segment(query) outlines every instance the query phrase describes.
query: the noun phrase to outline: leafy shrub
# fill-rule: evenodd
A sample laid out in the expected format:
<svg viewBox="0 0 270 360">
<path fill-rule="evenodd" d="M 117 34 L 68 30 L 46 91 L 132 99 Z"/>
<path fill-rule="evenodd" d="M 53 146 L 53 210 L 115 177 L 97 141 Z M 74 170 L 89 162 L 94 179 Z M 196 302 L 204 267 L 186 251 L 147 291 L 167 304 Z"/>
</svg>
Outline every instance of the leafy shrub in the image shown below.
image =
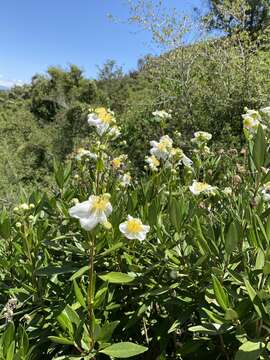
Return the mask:
<svg viewBox="0 0 270 360">
<path fill-rule="evenodd" d="M 152 141 L 146 171 L 138 177 L 124 154 L 119 153 L 115 144 L 118 133 L 113 113 L 98 107 L 89 116 L 89 125 L 94 126 L 99 134 L 89 142 L 88 148 L 78 148 L 65 164 L 54 162 L 55 185 L 45 192 L 40 188 L 28 194 L 24 193 L 19 204 L 10 213 L 3 209 L 0 218 L 0 318 L 0 359 L 86 359 L 127 358 L 134 356 L 138 359 L 239 359 L 267 359 L 269 355 L 269 241 L 270 237 L 269 132 L 269 107 L 259 112 L 249 109 L 243 116 L 247 146 L 239 153 L 236 149 L 213 151 L 211 147 L 212 135 L 206 132 L 196 132 L 190 143 L 188 153 L 176 146 L 179 138 L 172 139 L 166 135 Z M 160 124 L 172 115 L 163 112 L 155 112 Z"/>
</svg>

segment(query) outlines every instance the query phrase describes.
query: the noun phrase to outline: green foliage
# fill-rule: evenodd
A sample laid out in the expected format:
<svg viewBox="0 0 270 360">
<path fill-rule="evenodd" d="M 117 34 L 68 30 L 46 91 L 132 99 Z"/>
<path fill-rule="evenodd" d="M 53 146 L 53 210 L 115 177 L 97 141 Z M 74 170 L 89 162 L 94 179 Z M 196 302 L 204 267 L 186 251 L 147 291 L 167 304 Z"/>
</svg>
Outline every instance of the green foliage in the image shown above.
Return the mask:
<svg viewBox="0 0 270 360">
<path fill-rule="evenodd" d="M 269 26 L 270 22 L 269 12 L 270 8 L 269 0 L 209 0 L 210 11 L 205 20 L 207 20 L 210 29 L 218 29 L 226 32 L 230 34 L 236 29 L 241 30 L 246 30 L 251 33 L 255 33 Z"/>
<path fill-rule="evenodd" d="M 34 192 L 25 193 L 21 201 L 13 211 L 2 210 L 0 219 L 0 359 L 101 359 L 112 358 L 161 359 L 244 359 L 268 358 L 269 354 L 269 237 L 270 231 L 268 174 L 264 169 L 269 166 L 269 129 L 259 125 L 255 130 L 249 127 L 248 153 L 238 154 L 208 150 L 206 156 L 205 143 L 190 142 L 189 156 L 193 159 L 193 167 L 162 159 L 156 172 L 145 172 L 133 178 L 131 185 L 121 185 L 121 177 L 127 170 L 127 163 L 115 168 L 110 162 L 122 149 L 106 134 L 101 137 L 91 137 L 91 151 L 97 153 L 97 158 L 74 157 L 64 163 L 54 162 L 54 184 L 47 190 L 40 187 Z M 79 201 L 83 202 L 92 194 L 100 195 L 109 193 L 113 209 L 111 215 L 89 232 L 81 228 L 78 220 L 70 217 L 69 209 Z M 145 240 L 128 239 L 120 226 L 130 214 L 151 226 Z M 191 185 L 194 180 L 212 184 L 212 190 L 195 193 Z M 269 115 L 256 113 L 263 123 Z M 95 216 L 89 207 L 89 216 Z"/>
</svg>

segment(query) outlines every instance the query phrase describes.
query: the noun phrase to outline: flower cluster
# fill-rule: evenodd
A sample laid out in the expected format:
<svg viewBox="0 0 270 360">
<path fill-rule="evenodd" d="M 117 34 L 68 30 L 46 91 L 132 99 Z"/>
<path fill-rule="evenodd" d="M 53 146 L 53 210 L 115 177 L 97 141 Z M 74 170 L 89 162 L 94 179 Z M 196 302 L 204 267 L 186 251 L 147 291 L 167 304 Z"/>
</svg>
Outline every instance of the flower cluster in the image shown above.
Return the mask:
<svg viewBox="0 0 270 360">
<path fill-rule="evenodd" d="M 6 320 L 7 323 L 11 321 L 12 321 L 14 313 L 15 308 L 16 310 L 18 300 L 16 299 L 18 298 L 13 298 L 9 299 L 3 310 L 3 315 Z"/>
<path fill-rule="evenodd" d="M 123 187 L 127 187 L 131 185 L 132 178 L 129 172 L 123 174 L 122 173 L 119 177 L 120 186 Z"/>
<path fill-rule="evenodd" d="M 84 158 L 93 159 L 93 160 L 97 160 L 97 155 L 94 153 L 90 152 L 90 151 L 83 148 L 78 148 L 76 151 L 74 156 L 76 160 L 80 161 Z"/>
<path fill-rule="evenodd" d="M 113 138 L 117 138 L 120 134 L 120 130 L 116 125 L 116 121 L 114 116 L 114 112 L 103 107 L 100 107 L 95 109 L 90 109 L 90 113 L 88 116 L 88 124 L 95 127 L 98 134 L 100 136 L 104 135 L 106 133 Z"/>
<path fill-rule="evenodd" d="M 171 167 L 172 163 L 178 165 L 182 164 L 186 166 L 192 166 L 192 160 L 188 158 L 180 148 L 173 148 L 173 140 L 167 135 L 163 135 L 159 141 L 150 141 L 151 148 L 150 151 L 151 156 L 147 156 L 145 159 L 149 166 L 150 170 L 157 171 L 160 166 L 162 160 L 166 167 Z"/>
<path fill-rule="evenodd" d="M 191 186 L 189 186 L 190 191 L 196 196 L 202 194 L 210 195 L 214 195 L 216 192 L 216 187 L 214 187 L 210 185 L 207 183 L 203 182 L 199 182 L 195 180 L 193 180 L 193 182 Z"/>
<path fill-rule="evenodd" d="M 163 120 L 167 119 L 171 119 L 172 118 L 171 114 L 167 112 L 164 110 L 157 110 L 152 113 L 154 117 L 155 116 L 157 118 L 163 119 Z"/>
<path fill-rule="evenodd" d="M 14 208 L 13 211 L 18 213 L 25 212 L 29 212 L 27 211 L 32 210 L 36 207 L 35 206 L 33 203 L 27 204 L 27 203 L 23 203 L 19 205 Z"/>
<path fill-rule="evenodd" d="M 206 145 L 212 138 L 212 134 L 209 133 L 204 131 L 199 131 L 194 133 L 194 136 L 191 140 L 192 143 L 194 143 L 199 146 Z"/>
<path fill-rule="evenodd" d="M 124 164 L 128 157 L 126 156 L 128 155 L 123 154 L 119 156 L 112 159 L 110 163 L 113 169 L 116 170 L 117 170 L 124 166 Z"/>
<path fill-rule="evenodd" d="M 160 161 L 154 156 L 156 155 L 150 155 L 152 156 L 147 156 L 145 159 L 145 160 L 149 166 L 150 170 L 153 171 L 158 171 L 159 165 L 160 167 Z"/>
<path fill-rule="evenodd" d="M 107 218 L 112 212 L 113 208 L 110 202 L 110 194 L 106 194 L 98 196 L 92 194 L 88 200 L 81 203 L 78 203 L 69 210 L 70 216 L 79 219 L 82 228 L 87 231 L 90 231 L 95 228 L 98 224 L 102 224 L 105 228 L 109 229 L 111 226 Z M 137 239 L 141 241 L 145 239 L 147 233 L 149 232 L 150 228 L 148 225 L 144 225 L 139 218 L 134 218 L 128 214 L 128 219 L 124 222 L 119 225 L 119 230 L 123 233 L 126 238 L 131 239 Z"/>
</svg>

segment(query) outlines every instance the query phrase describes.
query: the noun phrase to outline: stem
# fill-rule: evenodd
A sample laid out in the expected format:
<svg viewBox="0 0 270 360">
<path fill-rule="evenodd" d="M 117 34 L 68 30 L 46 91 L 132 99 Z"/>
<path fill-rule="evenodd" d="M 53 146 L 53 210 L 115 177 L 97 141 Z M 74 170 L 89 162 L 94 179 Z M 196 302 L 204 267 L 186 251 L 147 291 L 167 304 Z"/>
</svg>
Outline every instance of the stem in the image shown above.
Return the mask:
<svg viewBox="0 0 270 360">
<path fill-rule="evenodd" d="M 221 345 L 222 351 L 226 359 L 226 360 L 230 360 L 229 357 L 229 356 L 226 350 L 223 338 L 224 337 L 220 334 L 219 336 Z"/>
<path fill-rule="evenodd" d="M 90 350 L 92 350 L 94 345 L 94 341 L 93 337 L 94 333 L 93 329 L 94 321 L 94 314 L 93 305 L 94 301 L 93 297 L 94 287 L 94 266 L 95 246 L 95 241 L 93 237 L 92 238 L 89 232 L 88 235 L 89 243 L 90 247 L 89 262 L 89 275 L 88 296 L 88 300 L 87 298 L 88 304 L 88 314 L 90 326 L 89 327 L 89 334 L 91 339 Z"/>
</svg>

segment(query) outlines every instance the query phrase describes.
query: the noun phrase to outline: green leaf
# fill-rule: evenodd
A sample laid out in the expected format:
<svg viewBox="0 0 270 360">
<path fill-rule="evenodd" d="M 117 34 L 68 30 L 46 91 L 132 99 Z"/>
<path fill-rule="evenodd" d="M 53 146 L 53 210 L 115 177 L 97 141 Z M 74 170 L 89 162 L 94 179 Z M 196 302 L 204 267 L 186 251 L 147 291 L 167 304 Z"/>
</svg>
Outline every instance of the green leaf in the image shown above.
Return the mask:
<svg viewBox="0 0 270 360">
<path fill-rule="evenodd" d="M 97 254 L 97 258 L 98 257 L 106 256 L 112 252 L 113 252 L 122 247 L 123 245 L 123 243 L 121 242 L 119 242 L 108 249 L 104 251 L 101 253 Z"/>
<path fill-rule="evenodd" d="M 74 341 L 72 340 L 61 337 L 51 336 L 48 337 L 52 342 L 65 345 L 73 345 L 74 343 Z"/>
<path fill-rule="evenodd" d="M 225 249 L 228 255 L 229 255 L 237 248 L 239 236 L 238 234 L 238 230 L 235 222 L 232 222 L 229 227 L 225 237 Z"/>
<path fill-rule="evenodd" d="M 189 331 L 201 333 L 203 334 L 216 335 L 225 333 L 233 329 L 233 326 L 226 324 L 207 323 L 206 324 L 195 326 L 189 327 Z"/>
<path fill-rule="evenodd" d="M 69 318 L 65 310 L 63 310 L 56 318 L 58 322 L 62 328 L 65 332 L 67 331 L 70 336 L 73 336 L 74 331 L 71 320 Z"/>
<path fill-rule="evenodd" d="M 170 200 L 169 205 L 169 209 L 170 219 L 177 231 L 180 231 L 181 224 L 182 218 L 182 214 L 181 205 L 180 201 L 172 197 Z"/>
<path fill-rule="evenodd" d="M 67 265 L 62 265 L 61 267 L 51 266 L 49 266 L 45 268 L 40 269 L 35 273 L 39 276 L 50 276 L 60 274 L 64 274 L 73 272 L 78 270 L 78 268 L 76 268 L 73 266 L 69 264 L 65 264 Z"/>
<path fill-rule="evenodd" d="M 80 304 L 80 305 L 86 309 L 87 308 L 84 296 L 83 295 L 80 288 L 79 287 L 76 281 L 74 280 L 73 279 L 73 283 L 75 295 L 77 300 Z"/>
<path fill-rule="evenodd" d="M 99 275 L 99 276 L 103 281 L 107 281 L 110 283 L 120 284 L 129 283 L 133 281 L 134 279 L 134 277 L 124 273 L 118 272 L 111 272 L 104 275 Z"/>
<path fill-rule="evenodd" d="M 250 283 L 247 279 L 244 279 L 245 284 L 246 288 L 247 291 L 250 298 L 257 313 L 261 318 L 262 316 L 261 310 L 259 305 L 260 304 L 259 297 L 258 297 L 256 292 L 253 288 Z"/>
<path fill-rule="evenodd" d="M 211 250 L 206 239 L 205 238 L 203 233 L 202 230 L 199 219 L 196 215 L 195 217 L 196 225 L 196 231 L 197 229 L 196 236 L 196 244 L 198 247 L 202 255 L 205 255 L 211 253 Z"/>
<path fill-rule="evenodd" d="M 261 167 L 264 165 L 266 149 L 266 142 L 264 132 L 262 127 L 260 126 L 259 125 L 258 130 L 255 139 L 253 150 L 253 160 L 257 170 L 261 171 Z"/>
<path fill-rule="evenodd" d="M 262 270 L 264 268 L 265 260 L 265 255 L 264 251 L 259 248 L 257 254 L 255 266 L 256 271 L 257 270 Z"/>
<path fill-rule="evenodd" d="M 238 319 L 238 315 L 236 311 L 230 308 L 226 310 L 225 316 L 225 320 L 230 321 L 234 321 Z"/>
<path fill-rule="evenodd" d="M 108 323 L 102 326 L 102 328 L 101 328 L 98 336 L 96 340 L 99 341 L 103 341 L 109 342 L 111 339 L 113 333 L 115 329 L 120 322 L 121 321 L 113 321 L 115 322 Z"/>
<path fill-rule="evenodd" d="M 87 266 L 89 265 L 85 266 L 81 268 L 72 275 L 69 280 L 71 280 L 71 281 L 76 279 L 77 278 L 82 276 L 85 272 L 89 270 L 89 266 Z"/>
<path fill-rule="evenodd" d="M 101 172 L 104 168 L 104 163 L 102 159 L 98 159 L 97 163 L 96 164 L 96 171 Z"/>
<path fill-rule="evenodd" d="M 260 342 L 257 342 L 247 341 L 240 346 L 239 349 L 236 354 L 235 360 L 257 360 L 262 352 L 265 346 L 264 343 Z"/>
<path fill-rule="evenodd" d="M 175 321 L 171 326 L 168 331 L 168 334 L 173 332 L 175 331 L 180 327 L 181 323 L 179 320 L 175 320 Z"/>
<path fill-rule="evenodd" d="M 13 322 L 9 322 L 5 331 L 2 337 L 3 348 L 4 354 L 7 354 L 9 347 L 12 342 L 15 338 L 15 328 Z"/>
<path fill-rule="evenodd" d="M 129 342 L 120 342 L 122 343 L 117 343 L 103 349 L 103 350 L 99 352 L 102 353 L 112 357 L 121 358 L 125 359 L 134 356 L 141 354 L 147 351 L 148 349 L 146 347 Z"/>
<path fill-rule="evenodd" d="M 224 311 L 226 311 L 229 307 L 229 299 L 227 294 L 220 283 L 218 279 L 213 275 L 212 274 L 212 279 L 215 296 L 217 301 Z"/>
<path fill-rule="evenodd" d="M 24 355 L 26 355 L 28 351 L 29 347 L 29 343 L 28 336 L 24 328 L 20 325 L 18 329 L 19 345 L 20 350 L 22 351 Z"/>
<path fill-rule="evenodd" d="M 10 345 L 7 352 L 6 360 L 14 360 L 15 343 L 15 339 Z"/>
<path fill-rule="evenodd" d="M 0 223 L 0 237 L 1 235 L 4 239 L 8 239 L 10 237 L 11 233 L 11 226 L 9 218 L 7 217 L 8 218 L 4 218 Z"/>
<path fill-rule="evenodd" d="M 263 269 L 263 273 L 266 275 L 269 275 L 270 273 L 270 261 L 266 261 Z"/>
</svg>

